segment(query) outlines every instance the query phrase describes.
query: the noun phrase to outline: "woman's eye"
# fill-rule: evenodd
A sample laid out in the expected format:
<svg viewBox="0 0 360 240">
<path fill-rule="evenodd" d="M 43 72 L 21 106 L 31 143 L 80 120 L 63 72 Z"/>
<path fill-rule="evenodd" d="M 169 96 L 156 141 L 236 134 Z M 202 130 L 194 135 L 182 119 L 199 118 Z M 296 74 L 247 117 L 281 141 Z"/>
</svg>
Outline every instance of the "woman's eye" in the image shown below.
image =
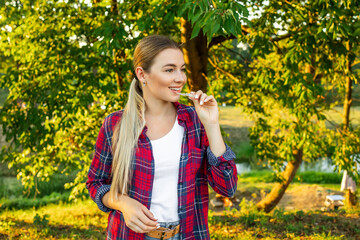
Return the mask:
<svg viewBox="0 0 360 240">
<path fill-rule="evenodd" d="M 180 70 L 184 71 L 182 72 L 186 72 L 186 69 L 185 68 Z"/>
<path fill-rule="evenodd" d="M 168 70 L 164 70 L 167 72 L 173 72 L 173 69 L 166 69 Z"/>
</svg>

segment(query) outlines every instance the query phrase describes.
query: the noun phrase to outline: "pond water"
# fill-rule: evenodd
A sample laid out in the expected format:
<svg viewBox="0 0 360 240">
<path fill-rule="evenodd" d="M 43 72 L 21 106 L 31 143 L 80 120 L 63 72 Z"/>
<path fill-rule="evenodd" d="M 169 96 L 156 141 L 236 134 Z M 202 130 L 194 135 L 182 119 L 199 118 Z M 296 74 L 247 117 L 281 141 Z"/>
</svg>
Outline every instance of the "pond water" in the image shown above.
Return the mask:
<svg viewBox="0 0 360 240">
<path fill-rule="evenodd" d="M 332 160 L 330 158 L 324 157 L 315 162 L 302 162 L 298 171 L 302 172 L 306 171 L 327 172 L 334 172 L 336 166 L 332 164 Z M 249 172 L 255 170 L 259 170 L 259 167 L 255 166 L 249 162 L 244 162 L 240 163 L 236 163 L 237 170 L 238 174 Z M 358 162 L 360 161 L 360 154 L 354 155 Z"/>
</svg>

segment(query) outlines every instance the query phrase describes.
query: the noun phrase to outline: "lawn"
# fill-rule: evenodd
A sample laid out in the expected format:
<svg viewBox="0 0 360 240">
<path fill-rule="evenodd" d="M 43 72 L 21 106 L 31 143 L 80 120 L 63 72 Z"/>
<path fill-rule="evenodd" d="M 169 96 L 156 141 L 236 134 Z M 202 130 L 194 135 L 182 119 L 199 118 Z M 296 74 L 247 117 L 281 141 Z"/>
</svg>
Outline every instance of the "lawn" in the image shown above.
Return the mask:
<svg viewBox="0 0 360 240">
<path fill-rule="evenodd" d="M 242 201 L 231 208 L 211 208 L 209 215 L 209 223 L 211 239 L 357 239 L 360 234 L 360 211 L 346 211 L 342 209 L 335 211 L 307 210 L 298 209 L 286 210 L 280 206 L 268 214 L 256 210 L 253 200 L 260 197 L 259 190 L 269 190 L 274 183 L 244 183 L 239 179 L 237 195 Z M 107 214 L 98 210 L 95 203 L 88 199 L 80 200 L 75 203 L 65 203 L 51 204 L 43 207 L 23 210 L 5 210 L 0 213 L 0 239 L 105 239 L 105 231 L 107 223 Z M 307 190 L 315 186 L 311 184 L 299 183 L 291 186 L 288 192 L 299 192 L 303 189 Z M 210 195 L 215 196 L 212 190 Z"/>
<path fill-rule="evenodd" d="M 299 180 L 291 184 L 275 210 L 268 214 L 256 210 L 255 203 L 265 196 L 275 184 L 269 171 L 257 171 L 239 175 L 233 208 L 215 208 L 210 203 L 209 220 L 211 239 L 357 239 L 360 234 L 360 210 L 350 210 L 340 209 L 336 211 L 323 209 L 326 195 L 331 194 L 342 194 L 339 190 L 339 177 L 333 173 L 300 173 L 295 177 Z M 53 198 L 46 196 L 37 200 L 22 198 L 16 200 L 17 204 L 9 205 L 10 210 L 3 208 L 7 201 L 0 201 L 0 239 L 105 239 L 105 232 L 107 224 L 107 214 L 100 211 L 94 202 L 88 199 L 78 201 L 73 203 L 65 202 L 61 195 L 51 194 Z M 6 184 L 12 189 L 18 189 L 17 183 L 8 178 Z M 209 187 L 210 199 L 215 198 L 215 192 Z M 315 184 L 310 182 L 323 182 L 326 181 L 330 182 Z M 56 177 L 57 181 L 63 180 Z M 2 190 L 6 190 L 3 185 Z"/>
<path fill-rule="evenodd" d="M 252 127 L 253 123 L 252 119 L 242 112 L 240 108 L 232 106 L 228 106 L 224 107 L 220 107 L 220 124 L 224 127 L 233 127 L 238 128 L 247 127 L 245 128 Z M 324 112 L 328 120 L 327 122 L 327 126 L 331 126 L 329 121 L 334 122 L 338 124 L 342 123 L 343 107 L 335 107 L 332 109 Z M 356 126 L 360 124 L 360 106 L 352 106 L 350 112 L 350 119 L 352 124 Z"/>
</svg>

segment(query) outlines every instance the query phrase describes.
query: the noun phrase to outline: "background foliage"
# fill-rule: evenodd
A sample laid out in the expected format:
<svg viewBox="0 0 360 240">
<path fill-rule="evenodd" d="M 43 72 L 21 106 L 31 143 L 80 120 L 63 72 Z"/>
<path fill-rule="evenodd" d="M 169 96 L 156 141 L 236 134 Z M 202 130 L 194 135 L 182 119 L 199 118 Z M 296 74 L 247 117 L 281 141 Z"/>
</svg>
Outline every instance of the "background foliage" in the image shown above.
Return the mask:
<svg viewBox="0 0 360 240">
<path fill-rule="evenodd" d="M 180 17 L 191 18 L 193 22 L 205 20 L 201 26 L 209 41 L 214 34 L 223 35 L 230 33 L 236 34 L 240 27 L 237 19 L 247 11 L 241 4 L 216 2 L 209 6 L 206 1 L 180 3 L 168 1 L 148 1 L 126 2 L 98 1 L 84 3 L 80 1 L 50 1 L 36 0 L 23 2 L 17 1 L 6 1 L 0 10 L 1 19 L 0 26 L 1 30 L 0 55 L 12 64 L 6 64 L 0 86 L 9 90 L 9 94 L 0 112 L 2 128 L 8 143 L 2 150 L 2 161 L 9 162 L 9 168 L 17 168 L 17 176 L 28 190 L 36 188 L 39 182 L 48 181 L 53 174 L 76 174 L 74 181 L 66 186 L 72 188 L 73 194 L 84 193 L 84 183 L 93 152 L 93 145 L 102 121 L 106 115 L 123 107 L 127 96 L 127 91 L 131 78 L 131 69 L 132 51 L 140 38 L 151 33 L 170 35 L 176 40 L 180 41 Z M 226 28 L 218 27 L 224 23 Z"/>
<path fill-rule="evenodd" d="M 358 89 L 360 14 L 358 1 L 334 1 L 326 0 L 289 2 L 239 1 L 127 1 L 118 2 L 109 0 L 88 2 L 74 0 L 62 1 L 14 1 L 6 0 L 0 7 L 0 52 L 2 73 L 0 87 L 9 91 L 8 97 L 0 111 L 1 123 L 8 144 L 2 148 L 2 160 L 17 170 L 17 175 L 31 195 L 41 194 L 37 183 L 50 180 L 51 176 L 58 173 L 71 176 L 72 181 L 65 186 L 72 189 L 73 196 L 84 192 L 86 174 L 92 158 L 94 142 L 103 119 L 106 115 L 123 107 L 127 97 L 127 91 L 132 75 L 132 51 L 140 38 L 153 33 L 169 35 L 181 42 L 181 19 L 192 23 L 191 39 L 202 36 L 206 38 L 209 52 L 206 79 L 208 91 L 222 103 L 235 104 L 254 120 L 255 124 L 249 132 L 257 159 L 280 174 L 295 158 L 295 151 L 302 153 L 300 161 L 315 161 L 321 156 L 331 157 L 339 170 L 347 169 L 356 177 L 355 159 L 349 157 L 360 152 L 360 127 L 351 124 L 345 132 L 343 125 L 335 124 L 332 129 L 326 128 L 324 111 L 343 103 L 346 90 L 345 78 L 349 78 L 353 84 L 352 90 Z"/>
</svg>

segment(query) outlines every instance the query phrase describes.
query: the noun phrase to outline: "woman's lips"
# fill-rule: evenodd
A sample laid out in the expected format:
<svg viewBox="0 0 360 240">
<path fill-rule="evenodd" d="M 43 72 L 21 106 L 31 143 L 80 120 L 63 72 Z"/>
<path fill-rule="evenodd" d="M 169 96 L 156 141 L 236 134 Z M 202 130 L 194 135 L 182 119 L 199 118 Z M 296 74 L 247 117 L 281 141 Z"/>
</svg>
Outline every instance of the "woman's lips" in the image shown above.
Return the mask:
<svg viewBox="0 0 360 240">
<path fill-rule="evenodd" d="M 181 92 L 181 88 L 169 88 L 172 92 L 177 93 Z"/>
</svg>

